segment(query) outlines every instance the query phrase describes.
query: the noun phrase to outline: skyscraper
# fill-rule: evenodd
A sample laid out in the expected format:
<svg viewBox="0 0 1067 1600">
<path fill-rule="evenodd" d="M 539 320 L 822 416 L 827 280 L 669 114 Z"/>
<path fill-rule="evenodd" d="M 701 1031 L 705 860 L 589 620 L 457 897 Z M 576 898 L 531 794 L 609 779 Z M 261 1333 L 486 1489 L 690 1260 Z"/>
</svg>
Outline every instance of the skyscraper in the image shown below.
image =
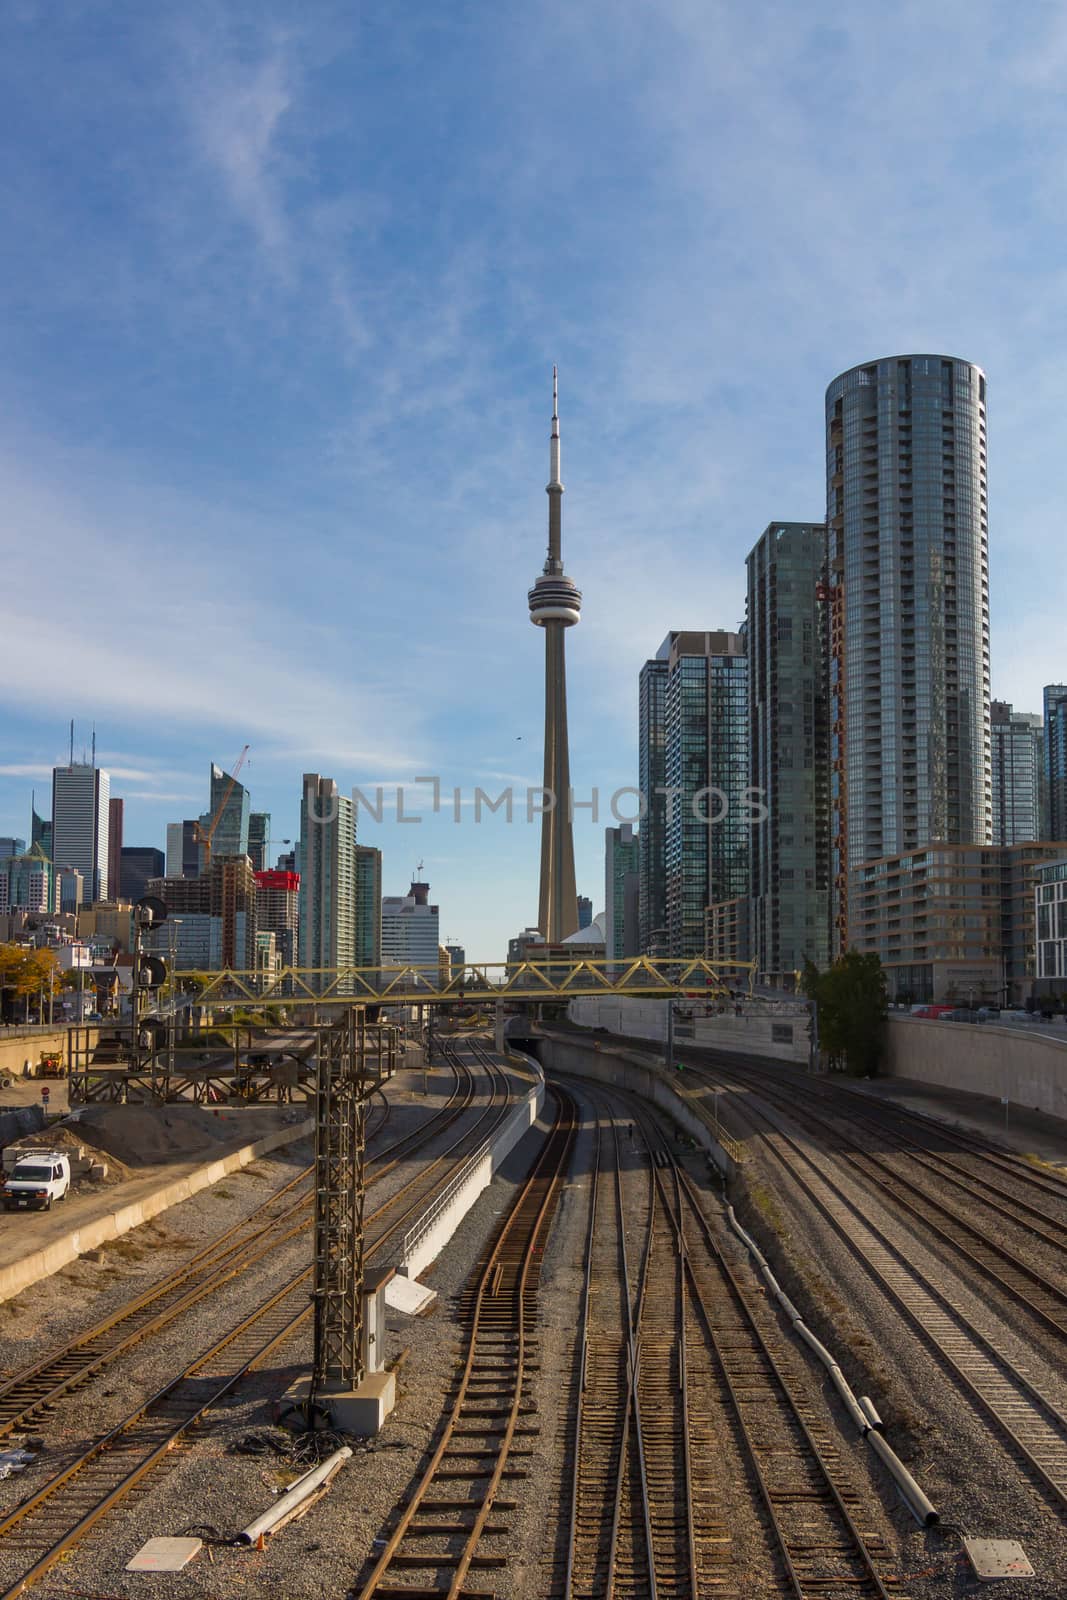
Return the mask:
<svg viewBox="0 0 1067 1600">
<path fill-rule="evenodd" d="M 605 918 L 605 953 L 608 960 L 639 954 L 639 836 L 630 823 L 605 829 Z"/>
<path fill-rule="evenodd" d="M 335 781 L 313 773 L 304 775 L 298 865 L 300 878 L 299 901 L 299 962 L 303 968 L 330 968 L 355 965 L 356 885 L 355 855 L 356 825 L 352 800 L 340 793 Z"/>
<path fill-rule="evenodd" d="M 52 840 L 53 826 L 51 820 L 41 817 L 35 810 L 35 793 L 31 805 L 31 848 L 39 845 L 44 854 L 50 859 L 52 858 Z"/>
<path fill-rule="evenodd" d="M 209 810 L 199 818 L 202 835 L 208 834 L 217 815 L 219 817 L 211 842 L 211 855 L 229 856 L 248 855 L 249 849 L 250 798 L 244 785 L 213 763 L 210 769 L 210 795 Z"/>
<path fill-rule="evenodd" d="M 1046 685 L 1043 693 L 1045 801 L 1045 837 L 1050 840 L 1067 840 L 1067 685 Z"/>
<path fill-rule="evenodd" d="M 700 956 L 705 948 L 705 912 L 708 905 L 746 895 L 748 884 L 748 837 L 751 812 L 747 804 L 748 773 L 747 666 L 744 636 L 730 631 L 676 631 L 665 640 L 668 670 L 664 698 L 664 760 L 668 801 L 664 822 L 664 864 L 667 952 L 672 957 Z"/>
<path fill-rule="evenodd" d="M 124 803 L 122 798 L 109 797 L 108 872 L 108 897 L 114 900 L 119 898 L 121 891 Z"/>
<path fill-rule="evenodd" d="M 545 682 L 544 785 L 547 805 L 542 817 L 539 911 L 539 926 L 549 944 L 559 943 L 577 931 L 577 901 L 570 803 L 571 795 L 566 699 L 565 630 L 580 621 L 581 593 L 564 572 L 561 549 L 561 515 L 563 487 L 560 477 L 560 444 L 556 371 L 553 367 L 553 410 L 550 446 L 549 517 L 548 550 L 543 572 L 527 595 L 531 621 L 545 631 Z"/>
<path fill-rule="evenodd" d="M 415 967 L 427 983 L 436 986 L 439 973 L 439 907 L 429 903 L 429 887 L 428 883 L 412 882 L 408 895 L 383 897 L 381 916 L 382 966 Z"/>
<path fill-rule="evenodd" d="M 382 924 L 381 917 L 382 895 L 382 853 L 375 847 L 356 844 L 355 853 L 356 891 L 356 966 L 378 967 L 382 960 Z"/>
<path fill-rule="evenodd" d="M 578 930 L 580 931 L 591 926 L 593 918 L 593 905 L 591 899 L 586 896 L 577 896 L 577 908 Z"/>
<path fill-rule="evenodd" d="M 639 788 L 644 801 L 639 837 L 639 952 L 646 954 L 666 954 L 666 895 L 665 862 L 667 805 L 666 800 L 666 730 L 665 711 L 670 645 L 669 635 L 654 658 L 646 661 L 639 678 Z"/>
<path fill-rule="evenodd" d="M 260 872 L 268 868 L 268 851 L 271 834 L 271 817 L 269 813 L 249 812 L 248 853 L 255 871 Z"/>
<path fill-rule="evenodd" d="M 196 820 L 187 819 L 181 822 L 166 824 L 166 876 L 194 878 L 200 875 L 202 864 L 202 848 L 198 842 L 199 824 Z"/>
<path fill-rule="evenodd" d="M 134 902 L 146 895 L 148 881 L 164 875 L 166 865 L 164 853 L 155 847 L 124 847 L 120 854 L 120 877 L 111 889 L 111 900 L 123 899 Z"/>
<path fill-rule="evenodd" d="M 988 843 L 991 836 L 990 694 L 985 400 L 987 380 L 978 366 L 941 355 L 910 355 L 857 366 L 834 379 L 826 391 L 827 505 L 829 548 L 831 763 L 836 783 L 831 820 L 835 952 L 848 943 L 848 882 L 864 862 L 899 854 L 931 841 Z"/>
<path fill-rule="evenodd" d="M 57 869 L 73 867 L 82 879 L 81 892 L 86 903 L 108 899 L 109 774 L 94 765 L 85 763 L 53 768 L 52 833 L 53 859 Z"/>
<path fill-rule="evenodd" d="M 829 733 L 823 621 L 827 546 L 825 524 L 771 523 L 747 557 L 747 604 L 750 782 L 760 793 L 763 815 L 750 826 L 749 904 L 751 953 L 763 982 L 790 984 L 808 958 L 821 969 L 829 964 L 830 906 L 829 811 Z"/>
<path fill-rule="evenodd" d="M 991 707 L 992 844 L 1010 845 L 1038 840 L 1043 837 L 1044 749 L 1042 718 L 1038 715 L 1013 711 L 1011 704 L 994 700 Z"/>
</svg>

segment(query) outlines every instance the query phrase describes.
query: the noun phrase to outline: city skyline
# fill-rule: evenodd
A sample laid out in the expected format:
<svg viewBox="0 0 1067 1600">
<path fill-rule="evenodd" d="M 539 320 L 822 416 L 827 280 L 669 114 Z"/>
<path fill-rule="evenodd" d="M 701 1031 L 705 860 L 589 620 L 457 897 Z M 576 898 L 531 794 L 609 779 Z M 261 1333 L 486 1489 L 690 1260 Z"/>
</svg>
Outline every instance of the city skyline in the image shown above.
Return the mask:
<svg viewBox="0 0 1067 1600">
<path fill-rule="evenodd" d="M 113 36 L 80 14 L 13 22 L 2 66 L 12 245 L 0 269 L 6 299 L 20 309 L 0 386 L 8 421 L 0 474 L 12 557 L 43 551 L 50 605 L 9 618 L 0 784 L 0 832 L 27 836 L 27 797 L 67 755 L 66 722 L 95 722 L 130 844 L 163 847 L 165 823 L 201 813 L 203 762 L 227 768 L 247 740 L 252 802 L 295 837 L 301 771 L 330 771 L 345 791 L 437 772 L 446 786 L 540 782 L 541 688 L 537 637 L 515 631 L 540 522 L 544 372 L 557 359 L 565 376 L 571 500 L 567 549 L 589 604 L 568 645 L 571 766 L 579 795 L 635 781 L 635 675 L 668 629 L 735 628 L 744 613 L 745 555 L 773 517 L 819 522 L 824 514 L 822 393 L 835 374 L 907 350 L 959 352 L 990 375 L 991 693 L 1036 714 L 1042 686 L 1063 678 L 1054 623 L 1067 589 L 1054 542 L 1060 504 L 1057 173 L 1067 140 L 1058 81 L 1062 53 L 1052 21 L 1010 31 L 993 7 L 946 6 L 937 21 L 832 14 L 704 16 L 681 4 L 621 21 L 601 6 L 479 27 L 415 5 L 399 24 L 328 8 L 308 21 L 265 5 L 252 31 L 229 6 L 172 19 L 131 10 Z M 454 828 L 448 814 L 363 835 L 385 852 L 385 889 L 400 893 L 421 856 L 447 919 L 475 957 L 491 955 L 536 915 L 537 827 Z M 605 824 L 575 823 L 577 891 L 598 896 Z"/>
</svg>

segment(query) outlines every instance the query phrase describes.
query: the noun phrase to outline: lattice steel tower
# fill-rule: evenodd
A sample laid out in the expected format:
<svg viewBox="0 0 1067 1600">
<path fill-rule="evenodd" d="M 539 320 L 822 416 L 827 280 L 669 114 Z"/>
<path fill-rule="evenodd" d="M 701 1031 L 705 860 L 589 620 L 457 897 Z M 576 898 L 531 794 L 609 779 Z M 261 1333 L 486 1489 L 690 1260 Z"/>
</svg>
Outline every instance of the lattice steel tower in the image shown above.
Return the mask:
<svg viewBox="0 0 1067 1600">
<path fill-rule="evenodd" d="M 545 630 L 545 687 L 544 788 L 555 800 L 542 815 L 540 886 L 538 927 L 549 944 L 558 943 L 578 930 L 577 903 L 570 797 L 569 754 L 566 705 L 565 630 L 580 621 L 581 593 L 562 568 L 561 539 L 563 485 L 560 479 L 560 444 L 558 410 L 557 373 L 553 367 L 553 407 L 550 450 L 550 480 L 545 489 L 549 497 L 549 543 L 543 572 L 528 595 L 531 622 Z"/>
</svg>

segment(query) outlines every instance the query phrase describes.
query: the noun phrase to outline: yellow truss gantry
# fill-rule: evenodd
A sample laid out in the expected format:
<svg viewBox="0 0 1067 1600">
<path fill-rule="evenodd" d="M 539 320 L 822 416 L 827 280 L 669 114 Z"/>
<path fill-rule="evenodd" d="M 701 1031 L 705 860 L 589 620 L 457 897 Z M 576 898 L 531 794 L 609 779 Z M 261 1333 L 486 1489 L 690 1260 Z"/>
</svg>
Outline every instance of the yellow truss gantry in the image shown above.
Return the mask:
<svg viewBox="0 0 1067 1600">
<path fill-rule="evenodd" d="M 461 971 L 442 979 L 414 966 L 317 968 L 287 967 L 276 973 L 227 969 L 215 972 L 176 972 L 178 982 L 194 980 L 200 985 L 195 1002 L 220 1007 L 275 1004 L 357 1005 L 362 1004 L 410 1005 L 452 1002 L 478 1005 L 503 1001 L 548 1001 L 587 997 L 719 999 L 743 988 L 752 991 L 756 964 L 744 962 L 715 965 L 703 958 L 568 958 L 554 954 L 542 961 L 467 963 Z"/>
</svg>

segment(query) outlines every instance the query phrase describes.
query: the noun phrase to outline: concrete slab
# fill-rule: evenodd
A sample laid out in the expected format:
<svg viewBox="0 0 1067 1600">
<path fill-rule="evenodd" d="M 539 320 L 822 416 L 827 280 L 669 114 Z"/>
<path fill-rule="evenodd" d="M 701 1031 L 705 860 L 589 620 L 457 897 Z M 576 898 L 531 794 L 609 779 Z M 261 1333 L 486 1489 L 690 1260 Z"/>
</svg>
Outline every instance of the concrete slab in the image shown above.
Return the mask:
<svg viewBox="0 0 1067 1600">
<path fill-rule="evenodd" d="M 125 1570 L 133 1572 L 177 1572 L 182 1570 L 203 1547 L 203 1540 L 193 1537 L 169 1537 L 161 1536 L 148 1540 L 126 1566 Z"/>
<path fill-rule="evenodd" d="M 417 1316 L 430 1309 L 437 1299 L 437 1292 L 414 1280 L 398 1274 L 387 1285 L 385 1291 L 386 1304 L 392 1309 L 410 1316 Z"/>
<path fill-rule="evenodd" d="M 364 1437 L 376 1435 L 395 1406 L 396 1400 L 396 1381 L 394 1372 L 385 1371 L 371 1374 L 354 1390 L 321 1393 L 318 1398 L 328 1410 L 333 1426 L 343 1433 Z"/>
<path fill-rule="evenodd" d="M 1013 1578 L 1030 1578 L 1035 1576 L 1034 1568 L 1026 1557 L 1021 1544 L 1012 1539 L 995 1539 L 964 1536 L 962 1541 L 964 1549 L 979 1580 L 989 1582 Z"/>
</svg>

